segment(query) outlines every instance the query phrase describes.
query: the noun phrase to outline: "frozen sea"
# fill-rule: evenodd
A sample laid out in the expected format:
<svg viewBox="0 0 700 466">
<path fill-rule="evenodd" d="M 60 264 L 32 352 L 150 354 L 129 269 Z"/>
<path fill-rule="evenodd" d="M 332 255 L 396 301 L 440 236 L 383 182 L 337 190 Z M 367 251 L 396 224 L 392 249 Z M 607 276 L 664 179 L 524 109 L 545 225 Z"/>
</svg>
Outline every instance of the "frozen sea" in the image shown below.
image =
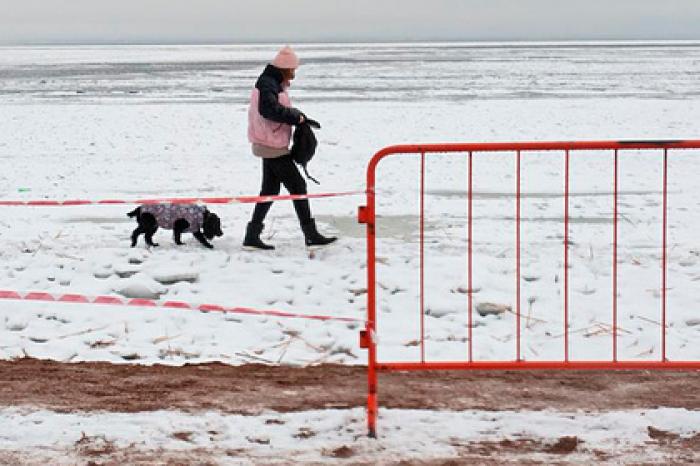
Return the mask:
<svg viewBox="0 0 700 466">
<path fill-rule="evenodd" d="M 441 102 L 466 104 L 470 101 L 497 99 L 626 98 L 686 99 L 698 97 L 698 62 L 700 58 L 700 44 L 692 42 L 655 43 L 600 43 L 550 44 L 526 43 L 500 43 L 317 45 L 297 45 L 302 61 L 295 97 L 302 103 L 377 102 Z M 101 103 L 208 103 L 245 104 L 249 98 L 250 88 L 261 67 L 276 51 L 276 46 L 113 46 L 0 48 L 1 95 L 4 103 Z"/>
<path fill-rule="evenodd" d="M 700 42 L 630 43 L 334 44 L 296 46 L 302 63 L 291 90 L 293 103 L 322 124 L 319 153 L 309 168 L 322 184 L 309 186 L 312 192 L 364 190 L 365 168 L 374 151 L 396 143 L 698 138 Z M 5 199 L 134 198 L 251 195 L 259 190 L 259 162 L 251 156 L 246 136 L 247 102 L 254 80 L 278 48 L 271 45 L 211 46 L 0 47 L 0 162 L 0 197 Z M 128 248 L 132 225 L 123 207 L 3 208 L 0 220 L 0 289 L 152 297 L 364 319 L 366 309 L 365 244 L 355 216 L 363 197 L 314 200 L 312 206 L 322 230 L 341 236 L 339 244 L 312 254 L 305 250 L 290 203 L 277 203 L 268 218 L 265 238 L 278 247 L 273 253 L 249 253 L 239 248 L 251 205 L 216 206 L 226 232 L 213 251 L 203 251 L 193 240 L 180 249 L 160 230 L 160 249 Z M 254 361 L 301 364 L 320 362 L 364 363 L 365 353 L 357 347 L 358 324 L 306 322 L 242 316 L 109 308 L 98 312 L 87 306 L 5 302 L 0 305 L 0 358 L 28 355 L 57 359 L 180 364 L 187 361 L 221 360 L 233 364 Z M 563 354 L 563 154 L 528 153 L 523 160 L 522 277 L 515 277 L 515 186 L 513 153 L 480 155 L 475 159 L 474 304 L 493 303 L 512 309 L 502 315 L 474 316 L 474 357 L 480 359 L 513 359 L 515 352 L 515 285 L 520 279 L 524 359 L 560 359 Z M 570 251 L 571 358 L 611 358 L 612 254 L 612 153 L 599 152 L 572 155 Z M 620 158 L 619 347 L 621 359 L 660 358 L 661 157 L 629 153 Z M 427 359 L 453 360 L 466 358 L 466 161 L 464 154 L 430 157 L 427 172 L 425 350 Z M 419 350 L 418 158 L 399 157 L 379 164 L 378 278 L 380 359 L 416 360 Z M 694 233 L 698 224 L 697 150 L 672 155 L 669 165 L 669 359 L 698 359 L 700 250 Z"/>
</svg>

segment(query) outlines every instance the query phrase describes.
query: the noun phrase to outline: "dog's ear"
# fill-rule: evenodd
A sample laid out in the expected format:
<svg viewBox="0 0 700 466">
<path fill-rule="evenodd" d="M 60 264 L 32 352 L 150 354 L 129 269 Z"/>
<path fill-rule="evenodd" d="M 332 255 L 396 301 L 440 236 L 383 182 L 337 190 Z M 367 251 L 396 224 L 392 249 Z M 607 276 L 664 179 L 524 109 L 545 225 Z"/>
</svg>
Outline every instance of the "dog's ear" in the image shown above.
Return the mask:
<svg viewBox="0 0 700 466">
<path fill-rule="evenodd" d="M 216 214 L 212 214 L 212 215 L 215 219 L 216 229 L 216 236 L 220 237 L 223 236 L 223 233 L 221 229 L 221 224 L 220 219 Z"/>
<path fill-rule="evenodd" d="M 216 236 L 221 236 L 224 234 L 221 230 L 219 217 L 216 214 L 209 212 L 205 218 L 202 227 L 204 235 L 210 240 Z"/>
<path fill-rule="evenodd" d="M 219 237 L 224 235 L 221 229 L 221 223 L 220 219 L 217 214 L 211 213 L 210 216 L 215 235 Z"/>
</svg>

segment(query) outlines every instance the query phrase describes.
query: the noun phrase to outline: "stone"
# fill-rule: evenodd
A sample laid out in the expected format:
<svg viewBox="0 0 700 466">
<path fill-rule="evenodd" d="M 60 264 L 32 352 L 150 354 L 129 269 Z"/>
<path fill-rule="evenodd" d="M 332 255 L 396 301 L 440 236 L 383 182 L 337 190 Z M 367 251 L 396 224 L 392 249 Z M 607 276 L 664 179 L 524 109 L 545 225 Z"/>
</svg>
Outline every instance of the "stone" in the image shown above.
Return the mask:
<svg viewBox="0 0 700 466">
<path fill-rule="evenodd" d="M 700 318 L 694 318 L 686 320 L 686 325 L 691 327 L 700 325 Z"/>
<path fill-rule="evenodd" d="M 476 309 L 479 314 L 483 317 L 490 315 L 500 315 L 506 312 L 510 312 L 513 308 L 511 306 L 503 304 L 491 303 L 487 302 L 484 302 L 477 304 Z"/>
</svg>

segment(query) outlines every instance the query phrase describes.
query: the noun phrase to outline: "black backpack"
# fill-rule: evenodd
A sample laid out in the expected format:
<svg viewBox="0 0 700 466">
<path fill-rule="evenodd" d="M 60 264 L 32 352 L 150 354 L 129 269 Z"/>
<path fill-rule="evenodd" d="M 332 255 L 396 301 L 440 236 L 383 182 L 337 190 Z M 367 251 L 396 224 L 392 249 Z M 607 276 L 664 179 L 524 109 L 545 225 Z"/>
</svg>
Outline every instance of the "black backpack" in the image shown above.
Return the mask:
<svg viewBox="0 0 700 466">
<path fill-rule="evenodd" d="M 314 120 L 304 118 L 304 123 L 296 125 L 293 135 L 293 144 L 290 152 L 294 161 L 302 167 L 307 178 L 313 181 L 317 184 L 321 184 L 317 180 L 310 175 L 307 170 L 307 165 L 314 156 L 318 143 L 312 128 L 319 129 L 321 128 L 320 124 Z"/>
</svg>

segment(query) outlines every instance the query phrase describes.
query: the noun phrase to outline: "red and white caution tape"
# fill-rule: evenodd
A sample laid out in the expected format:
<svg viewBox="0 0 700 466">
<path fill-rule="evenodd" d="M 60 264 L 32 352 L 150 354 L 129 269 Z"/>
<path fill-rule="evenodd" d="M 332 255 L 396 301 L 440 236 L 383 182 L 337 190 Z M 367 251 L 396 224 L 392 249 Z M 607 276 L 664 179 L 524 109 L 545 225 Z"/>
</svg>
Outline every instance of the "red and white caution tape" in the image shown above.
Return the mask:
<svg viewBox="0 0 700 466">
<path fill-rule="evenodd" d="M 162 198 L 140 199 L 126 200 L 128 199 L 113 199 L 91 200 L 80 199 L 66 200 L 52 200 L 48 199 L 40 200 L 0 200 L 0 206 L 69 206 L 92 205 L 149 204 L 167 203 L 172 204 L 193 204 L 197 203 L 210 204 L 253 203 L 320 198 L 337 197 L 365 194 L 365 191 L 349 191 L 345 192 L 336 192 L 311 194 L 255 196 L 211 197 L 173 198 Z"/>
<path fill-rule="evenodd" d="M 218 312 L 289 318 L 297 318 L 326 321 L 355 322 L 365 323 L 363 319 L 322 315 L 299 314 L 275 310 L 260 310 L 244 307 L 231 307 L 213 304 L 194 304 L 181 301 L 162 301 L 140 298 L 125 298 L 107 295 L 89 296 L 78 294 L 56 294 L 45 292 L 20 292 L 12 290 L 0 290 L 0 300 L 12 300 L 35 301 L 81 304 L 95 304 L 175 309 L 181 309 L 206 312 Z"/>
</svg>

